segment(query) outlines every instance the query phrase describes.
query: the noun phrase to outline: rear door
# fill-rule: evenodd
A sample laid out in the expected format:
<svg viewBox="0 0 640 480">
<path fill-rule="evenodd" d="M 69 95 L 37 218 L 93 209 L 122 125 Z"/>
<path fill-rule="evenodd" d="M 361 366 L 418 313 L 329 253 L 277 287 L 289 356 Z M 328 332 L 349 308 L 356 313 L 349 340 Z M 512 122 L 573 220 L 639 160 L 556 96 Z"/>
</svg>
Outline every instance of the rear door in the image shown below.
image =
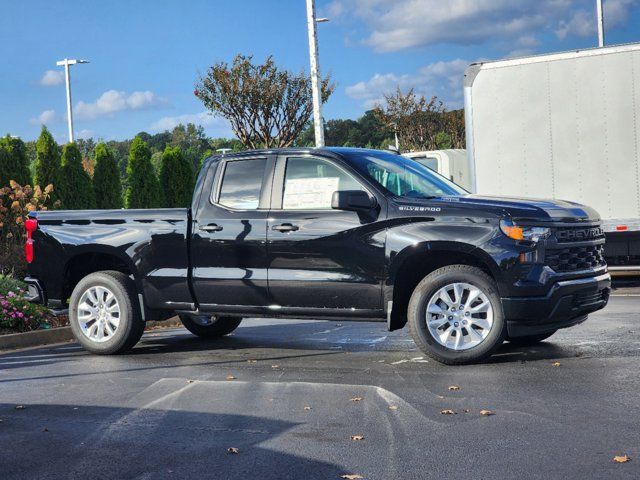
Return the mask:
<svg viewBox="0 0 640 480">
<path fill-rule="evenodd" d="M 385 261 L 384 253 L 385 231 L 376 220 L 365 219 L 356 212 L 333 210 L 331 206 L 332 192 L 339 190 L 367 190 L 362 183 L 342 166 L 330 159 L 305 155 L 279 156 L 274 179 L 272 207 L 267 223 L 267 233 L 269 256 L 269 289 L 274 304 L 283 307 L 294 307 L 348 310 L 351 315 L 373 313 L 382 310 L 381 295 Z"/>
<path fill-rule="evenodd" d="M 266 233 L 266 227 L 275 159 L 267 154 L 260 156 L 223 159 L 211 166 L 204 184 L 200 203 L 194 215 L 191 256 L 194 293 L 201 309 L 214 308 L 218 305 L 259 306 L 268 305 Z"/>
</svg>

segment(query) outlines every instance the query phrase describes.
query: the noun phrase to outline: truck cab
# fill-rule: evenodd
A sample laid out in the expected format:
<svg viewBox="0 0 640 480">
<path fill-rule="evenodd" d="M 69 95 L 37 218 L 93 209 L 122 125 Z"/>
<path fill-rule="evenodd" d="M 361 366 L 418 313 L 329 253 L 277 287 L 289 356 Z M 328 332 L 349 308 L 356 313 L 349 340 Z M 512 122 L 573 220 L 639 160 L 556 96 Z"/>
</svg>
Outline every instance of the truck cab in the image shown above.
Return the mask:
<svg viewBox="0 0 640 480">
<path fill-rule="evenodd" d="M 213 157 L 204 162 L 189 209 L 36 212 L 32 215 L 30 283 L 33 299 L 60 308 L 68 307 L 71 325 L 78 341 L 91 352 L 106 354 L 124 352 L 139 340 L 146 320 L 179 315 L 186 327 L 198 336 L 217 337 L 233 332 L 244 317 L 269 317 L 384 321 L 390 331 L 408 326 L 412 336 L 423 352 L 442 362 L 456 364 L 479 361 L 493 353 L 506 340 L 523 343 L 541 341 L 558 330 L 585 321 L 587 314 L 606 306 L 611 281 L 602 254 L 604 239 L 595 210 L 569 202 L 497 198 L 473 195 L 420 164 L 393 153 L 365 149 L 325 148 L 260 150 Z"/>
</svg>

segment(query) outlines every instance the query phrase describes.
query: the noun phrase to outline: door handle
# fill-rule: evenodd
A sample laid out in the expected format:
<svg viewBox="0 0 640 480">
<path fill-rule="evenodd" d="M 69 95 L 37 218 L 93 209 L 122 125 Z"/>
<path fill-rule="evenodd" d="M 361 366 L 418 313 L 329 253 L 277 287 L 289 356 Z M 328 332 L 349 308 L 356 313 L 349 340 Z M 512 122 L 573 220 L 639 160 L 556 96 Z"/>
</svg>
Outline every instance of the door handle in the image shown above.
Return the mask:
<svg viewBox="0 0 640 480">
<path fill-rule="evenodd" d="M 284 223 L 280 225 L 273 225 L 272 230 L 283 232 L 283 233 L 295 231 L 299 230 L 299 227 L 290 223 Z"/>
<path fill-rule="evenodd" d="M 223 227 L 216 224 L 207 224 L 209 225 L 200 226 L 199 229 L 200 231 L 211 232 L 215 232 L 222 231 Z"/>
</svg>

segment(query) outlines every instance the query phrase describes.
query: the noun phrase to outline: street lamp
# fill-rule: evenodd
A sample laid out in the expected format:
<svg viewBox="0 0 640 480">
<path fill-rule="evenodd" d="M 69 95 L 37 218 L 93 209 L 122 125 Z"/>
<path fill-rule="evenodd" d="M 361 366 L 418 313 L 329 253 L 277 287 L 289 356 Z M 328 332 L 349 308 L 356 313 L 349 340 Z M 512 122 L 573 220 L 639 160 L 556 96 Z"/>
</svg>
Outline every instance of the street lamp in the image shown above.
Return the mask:
<svg viewBox="0 0 640 480">
<path fill-rule="evenodd" d="M 309 44 L 310 60 L 310 68 L 312 88 L 313 110 L 314 128 L 316 148 L 325 146 L 324 137 L 324 130 L 322 114 L 321 79 L 319 66 L 317 36 L 316 24 L 329 21 L 329 18 L 316 18 L 315 13 L 315 0 L 307 0 L 307 17 Z"/>
<path fill-rule="evenodd" d="M 596 0 L 597 21 L 598 33 L 598 47 L 604 47 L 605 40 L 604 27 L 603 0 Z"/>
<path fill-rule="evenodd" d="M 73 124 L 72 115 L 72 103 L 71 98 L 70 77 L 69 65 L 79 64 L 90 63 L 86 60 L 69 59 L 65 58 L 66 59 L 56 62 L 56 65 L 65 67 L 66 90 L 67 102 L 68 125 L 69 141 L 71 144 L 74 140 Z"/>
</svg>

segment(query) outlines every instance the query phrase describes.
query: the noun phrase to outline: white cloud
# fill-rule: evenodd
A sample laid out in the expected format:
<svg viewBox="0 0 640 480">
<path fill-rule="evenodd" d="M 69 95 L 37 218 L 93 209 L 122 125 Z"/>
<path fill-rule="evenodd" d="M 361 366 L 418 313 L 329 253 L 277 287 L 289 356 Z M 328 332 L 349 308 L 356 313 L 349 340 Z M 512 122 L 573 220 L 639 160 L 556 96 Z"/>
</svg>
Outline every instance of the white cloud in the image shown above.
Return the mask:
<svg viewBox="0 0 640 480">
<path fill-rule="evenodd" d="M 56 115 L 54 110 L 45 110 L 37 117 L 30 119 L 30 122 L 35 125 L 45 125 L 55 120 Z"/>
<path fill-rule="evenodd" d="M 89 103 L 81 101 L 74 107 L 74 112 L 78 119 L 94 119 L 103 116 L 111 116 L 117 112 L 128 110 L 140 110 L 154 108 L 166 105 L 168 102 L 164 99 L 159 97 L 150 91 L 144 91 L 134 92 L 128 95 L 125 91 L 108 90 L 101 95 L 95 102 Z"/>
<path fill-rule="evenodd" d="M 56 86 L 62 84 L 64 81 L 64 72 L 60 70 L 61 71 L 53 70 L 47 70 L 43 75 L 39 81 L 39 84 L 45 86 Z"/>
<path fill-rule="evenodd" d="M 427 65 L 414 74 L 407 74 L 399 75 L 392 73 L 381 74 L 377 73 L 367 81 L 362 81 L 346 88 L 346 94 L 353 99 L 361 101 L 365 108 L 372 108 L 377 104 L 382 103 L 384 94 L 393 93 L 398 86 L 405 92 L 412 88 L 416 93 L 429 98 L 435 95 L 446 104 L 448 108 L 460 108 L 462 101 L 463 86 L 462 84 L 464 71 L 471 62 L 463 59 L 458 59 L 446 62 L 441 61 Z"/>
<path fill-rule="evenodd" d="M 568 20 L 561 20 L 558 27 L 555 32 L 559 39 L 563 39 L 569 35 L 582 37 L 595 36 L 597 29 L 594 9 L 585 10 L 581 9 L 573 12 Z M 605 29 L 614 27 L 627 21 L 629 14 L 629 10 L 638 5 L 637 0 L 608 0 L 603 3 L 604 7 Z"/>
<path fill-rule="evenodd" d="M 225 136 L 231 134 L 230 128 L 228 122 L 221 118 L 212 115 L 206 111 L 194 114 L 184 114 L 176 116 L 165 116 L 153 123 L 149 128 L 152 132 L 159 132 L 167 130 L 171 130 L 178 125 L 181 124 L 185 125 L 189 123 L 202 126 L 206 129 L 213 129 L 218 135 Z"/>
<path fill-rule="evenodd" d="M 336 14 L 338 21 L 354 17 L 364 22 L 371 31 L 363 41 L 378 51 L 388 52 L 440 43 L 475 44 L 491 41 L 507 43 L 515 41 L 527 41 L 535 47 L 539 41 L 536 36 L 554 30 L 559 36 L 588 34 L 594 26 L 595 2 L 584 0 L 401 0 L 334 0 L 327 9 Z M 627 20 L 629 10 L 638 5 L 638 0 L 606 0 L 605 7 L 608 28 Z"/>
</svg>

